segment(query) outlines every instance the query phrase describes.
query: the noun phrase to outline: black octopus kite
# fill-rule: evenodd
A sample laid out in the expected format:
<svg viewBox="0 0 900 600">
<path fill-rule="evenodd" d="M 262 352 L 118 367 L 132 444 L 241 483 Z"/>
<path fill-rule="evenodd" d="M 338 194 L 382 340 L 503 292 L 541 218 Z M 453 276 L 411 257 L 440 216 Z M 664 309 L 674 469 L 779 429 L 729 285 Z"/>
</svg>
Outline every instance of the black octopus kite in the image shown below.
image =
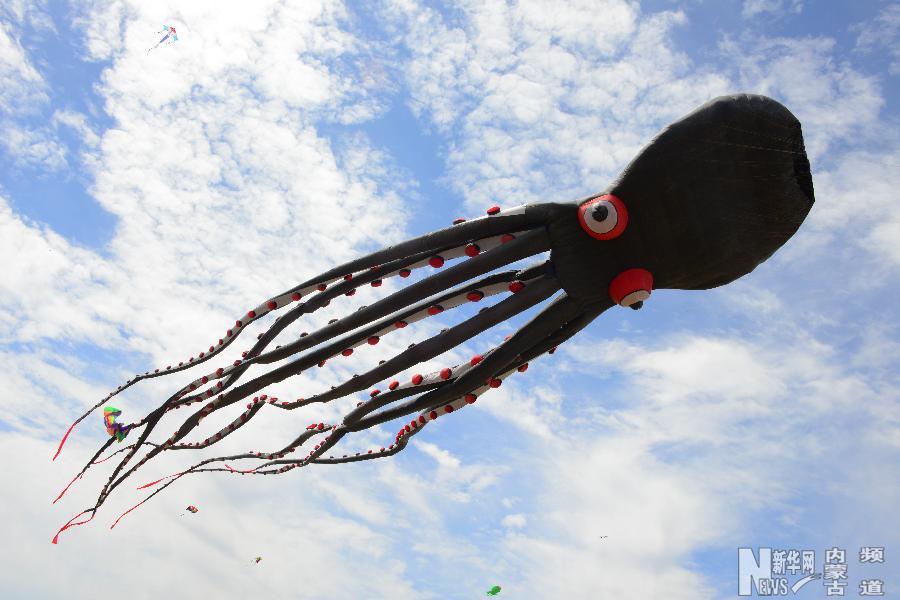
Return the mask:
<svg viewBox="0 0 900 600">
<path fill-rule="evenodd" d="M 487 215 L 392 246 L 332 269 L 260 304 L 199 357 L 134 377 L 90 410 L 141 380 L 182 371 L 219 356 L 249 324 L 271 312 L 285 310 L 240 359 L 197 378 L 127 429 L 141 432 L 135 443 L 115 453 L 126 452 L 92 506 L 75 517 L 60 530 L 90 521 L 112 491 L 147 461 L 164 451 L 207 448 L 245 425 L 265 406 L 286 410 L 339 399 L 371 388 L 368 398 L 335 424 L 314 423 L 282 449 L 205 459 L 185 471 L 142 486 L 147 488 L 168 479 L 151 497 L 187 473 L 218 471 L 271 475 L 312 464 L 331 464 L 385 457 L 403 451 L 411 437 L 436 418 L 459 410 L 543 353 L 550 352 L 615 304 L 638 310 L 656 288 L 699 290 L 721 286 L 749 273 L 795 234 L 814 203 L 813 185 L 799 122 L 783 105 L 760 95 L 737 95 L 714 99 L 662 131 L 606 190 L 573 203 L 530 204 L 507 210 L 491 207 Z M 321 394 L 286 402 L 259 394 L 264 388 L 364 346 L 377 344 L 382 336 L 432 315 L 503 292 L 510 295 L 459 323 Z M 429 265 L 437 269 L 461 257 L 469 257 L 314 331 L 264 352 L 277 335 L 299 318 L 364 285 L 378 287 L 387 277 L 407 278 L 412 270 Z M 495 348 L 464 363 L 400 381 L 391 378 L 460 345 L 476 335 L 558 294 L 539 314 Z M 343 456 L 328 454 L 345 435 L 409 416 L 389 447 Z M 247 403 L 244 412 L 222 430 L 196 442 L 187 440 L 206 416 L 239 402 Z M 167 412 L 203 402 L 166 441 L 151 443 L 147 438 Z M 503 266 L 549 250 L 549 260 L 520 270 L 496 271 Z M 251 365 L 290 360 L 261 376 L 237 383 Z M 224 461 L 260 459 L 255 469 L 238 471 Z M 80 478 L 116 438 L 111 436 L 74 480 Z M 126 471 L 125 467 L 145 445 L 149 450 Z M 297 450 L 313 437 L 319 440 L 299 456 Z"/>
</svg>

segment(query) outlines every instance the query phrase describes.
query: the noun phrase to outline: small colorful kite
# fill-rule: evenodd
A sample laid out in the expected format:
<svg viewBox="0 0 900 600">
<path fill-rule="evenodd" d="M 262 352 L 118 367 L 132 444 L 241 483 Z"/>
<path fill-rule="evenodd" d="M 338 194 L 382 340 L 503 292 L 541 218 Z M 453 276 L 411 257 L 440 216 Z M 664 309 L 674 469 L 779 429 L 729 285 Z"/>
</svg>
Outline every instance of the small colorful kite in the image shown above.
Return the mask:
<svg viewBox="0 0 900 600">
<path fill-rule="evenodd" d="M 497 585 L 494 585 L 490 590 L 486 592 L 486 595 L 493 596 L 495 596 L 499 594 L 501 590 L 501 586 Z"/>
<path fill-rule="evenodd" d="M 163 29 L 156 33 L 165 33 L 164 37 L 154 46 L 148 49 L 148 53 L 162 44 L 169 45 L 177 42 L 178 38 L 176 34 L 176 29 L 167 25 L 163 25 Z"/>
<path fill-rule="evenodd" d="M 114 420 L 122 413 L 119 409 L 112 407 L 105 407 L 103 419 L 107 432 L 110 436 L 115 436 L 118 442 L 121 442 L 127 436 L 130 426 L 118 423 Z"/>
<path fill-rule="evenodd" d="M 185 509 L 188 511 L 192 513 L 197 513 L 199 510 L 196 506 L 192 505 L 190 505 Z"/>
<path fill-rule="evenodd" d="M 257 565 L 262 559 L 262 557 L 260 556 L 256 556 L 254 560 Z"/>
</svg>

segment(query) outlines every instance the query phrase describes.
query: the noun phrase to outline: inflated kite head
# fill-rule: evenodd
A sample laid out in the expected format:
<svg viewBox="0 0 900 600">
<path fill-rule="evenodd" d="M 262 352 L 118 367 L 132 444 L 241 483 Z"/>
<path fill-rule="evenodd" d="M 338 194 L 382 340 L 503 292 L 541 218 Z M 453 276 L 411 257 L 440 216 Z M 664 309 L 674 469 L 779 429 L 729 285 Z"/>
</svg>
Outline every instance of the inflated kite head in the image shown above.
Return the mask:
<svg viewBox="0 0 900 600">
<path fill-rule="evenodd" d="M 663 130 L 604 192 L 577 202 L 571 213 L 558 215 L 550 232 L 558 241 L 552 261 L 566 291 L 586 304 L 611 297 L 618 304 L 629 305 L 647 298 L 650 288 L 707 289 L 725 284 L 745 275 L 770 256 L 795 233 L 813 205 L 814 193 L 799 121 L 784 106 L 764 96 L 744 95 L 716 98 Z"/>
</svg>

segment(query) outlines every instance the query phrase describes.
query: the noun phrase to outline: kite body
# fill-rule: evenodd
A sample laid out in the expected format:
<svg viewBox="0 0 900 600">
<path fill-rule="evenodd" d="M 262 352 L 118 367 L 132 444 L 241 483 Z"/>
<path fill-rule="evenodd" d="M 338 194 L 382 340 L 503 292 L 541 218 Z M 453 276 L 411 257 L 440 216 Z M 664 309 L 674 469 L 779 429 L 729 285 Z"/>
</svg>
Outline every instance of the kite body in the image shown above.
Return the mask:
<svg viewBox="0 0 900 600">
<path fill-rule="evenodd" d="M 148 50 L 148 53 L 163 44 L 168 45 L 177 42 L 178 39 L 175 27 L 171 27 L 163 24 L 163 29 L 157 33 L 165 33 L 161 40 Z"/>
<path fill-rule="evenodd" d="M 118 409 L 113 407 L 105 407 L 103 419 L 106 430 L 109 435 L 115 438 L 117 442 L 121 442 L 128 435 L 129 426 L 116 422 L 116 417 L 120 416 L 122 412 Z"/>
<path fill-rule="evenodd" d="M 501 586 L 497 585 L 496 585 L 486 592 L 486 595 L 491 596 L 495 596 L 499 594 L 501 590 Z"/>
<path fill-rule="evenodd" d="M 268 449 L 205 459 L 174 475 L 156 493 L 188 473 L 213 471 L 237 474 L 276 475 L 313 464 L 333 464 L 389 457 L 399 452 L 431 422 L 462 410 L 512 375 L 526 370 L 530 361 L 569 339 L 607 310 L 617 307 L 641 308 L 655 289 L 702 290 L 724 285 L 754 270 L 798 230 L 815 201 L 800 123 L 782 104 L 760 95 L 736 95 L 714 99 L 661 131 L 605 190 L 572 203 L 534 203 L 504 210 L 492 206 L 484 216 L 412 239 L 345 263 L 271 298 L 249 311 L 199 355 L 134 377 L 93 408 L 141 380 L 170 375 L 209 361 L 215 362 L 132 427 L 144 429 L 87 512 L 93 515 L 112 491 L 140 467 L 164 451 L 208 448 L 248 424 L 260 410 L 296 410 L 366 392 L 366 397 L 335 423 L 314 422 L 292 440 L 280 440 Z M 268 387 L 357 352 L 378 359 L 375 347 L 383 337 L 424 319 L 478 302 L 483 309 L 432 336 L 313 396 L 282 401 L 262 393 Z M 543 310 L 506 340 L 466 361 L 422 374 L 418 364 L 437 358 L 487 330 L 541 304 Z M 345 296 L 380 286 L 389 279 L 401 285 L 380 300 L 375 289 L 367 305 L 309 333 L 281 334 L 299 319 Z M 335 453 L 335 445 L 356 433 L 391 421 L 400 424 L 393 444 L 357 452 Z M 254 322 L 276 311 L 283 311 L 238 358 L 220 362 L 234 340 Z M 147 439 L 168 412 L 201 404 L 176 430 L 154 445 Z M 233 421 L 222 429 L 198 435 L 204 418 L 233 406 L 239 409 Z M 549 251 L 549 258 L 520 269 L 506 266 Z M 253 378 L 246 376 L 250 366 L 280 365 Z M 241 460 L 255 461 L 253 469 L 236 469 L 228 464 Z M 428 275 L 404 286 L 413 271 Z M 148 451 L 126 471 L 133 457 L 144 448 Z"/>
<path fill-rule="evenodd" d="M 197 506 L 191 505 L 187 507 L 186 510 L 192 513 L 196 513 L 200 510 L 196 507 Z"/>
</svg>

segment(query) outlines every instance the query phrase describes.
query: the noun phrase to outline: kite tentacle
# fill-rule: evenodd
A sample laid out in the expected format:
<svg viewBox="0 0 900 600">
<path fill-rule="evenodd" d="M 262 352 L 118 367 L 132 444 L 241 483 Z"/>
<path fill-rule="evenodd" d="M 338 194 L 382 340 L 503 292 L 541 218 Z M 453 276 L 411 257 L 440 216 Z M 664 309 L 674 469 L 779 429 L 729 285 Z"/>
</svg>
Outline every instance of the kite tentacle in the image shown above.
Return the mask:
<svg viewBox="0 0 900 600">
<path fill-rule="evenodd" d="M 453 283 L 466 280 L 502 265 L 533 255 L 548 248 L 547 232 L 538 230 L 530 232 L 499 247 L 427 278 L 393 294 L 378 303 L 350 315 L 343 326 L 348 328 L 365 323 L 375 314 L 388 314 L 397 302 L 406 305 L 422 297 L 427 297 Z M 346 350 L 354 342 L 349 338 L 314 351 L 308 355 L 233 388 L 187 419 L 177 433 L 169 440 L 169 444 L 179 441 L 205 417 L 213 411 L 230 405 L 262 389 L 266 386 L 283 380 Z M 523 301 L 508 304 L 504 301 L 485 311 L 486 317 L 476 316 L 470 322 L 487 321 L 497 306 L 520 308 L 506 316 L 510 316 L 527 308 Z M 313 344 L 323 336 L 315 333 L 297 340 L 302 344 Z M 125 476 L 166 448 L 157 448 L 150 453 Z M 527 278 L 546 266 L 542 266 L 521 272 Z M 466 291 L 450 292 L 450 299 L 461 297 Z M 375 326 L 375 331 L 394 326 L 383 323 Z M 516 286 L 507 288 L 517 292 L 525 285 L 520 282 Z M 521 294 L 522 298 L 531 298 L 532 292 Z M 196 401 L 199 396 L 192 396 L 184 400 Z M 148 420 L 158 421 L 157 415 L 151 415 Z M 212 397 L 212 390 L 207 390 L 207 397 Z M 313 342 L 304 342 L 307 337 L 313 338 Z M 415 307 L 413 315 L 423 309 Z M 559 284 L 553 283 L 555 292 Z M 145 431 L 144 436 L 151 430 L 152 426 Z M 467 337 L 476 334 L 477 330 Z M 394 323 L 393 317 L 389 322 Z"/>
<path fill-rule="evenodd" d="M 515 295 L 488 308 L 464 322 L 416 346 L 414 351 L 408 350 L 361 376 L 353 379 L 318 398 L 313 398 L 308 402 L 325 402 L 360 390 L 407 367 L 441 354 L 483 331 L 546 299 L 560 289 L 555 279 L 548 275 L 543 275 L 527 285 L 521 282 Z M 235 388 L 228 393 L 218 398 L 190 417 L 168 441 L 166 445 L 153 449 L 130 469 L 109 486 L 108 493 L 153 457 L 171 447 L 176 442 L 182 439 L 199 424 L 202 419 L 214 411 L 234 403 L 241 398 L 227 398 L 255 383 L 259 387 L 251 388 L 251 394 L 272 382 L 272 374 L 282 369 L 276 370 Z M 313 352 L 311 356 L 287 365 L 295 373 L 323 359 L 321 353 Z M 276 382 L 286 379 L 288 374 L 274 379 Z M 529 269 L 529 273 L 537 274 L 541 269 Z M 204 445 L 216 442 L 207 440 Z M 300 367 L 295 366 L 299 361 Z"/>
<path fill-rule="evenodd" d="M 98 457 L 111 445 L 115 438 L 110 437 L 100 448 L 91 459 L 60 493 L 52 503 L 54 504 L 61 499 L 68 490 L 77 480 L 81 478 Z"/>
<path fill-rule="evenodd" d="M 395 375 L 404 369 L 439 355 L 483 331 L 546 299 L 559 289 L 558 283 L 551 277 L 539 274 L 544 268 L 526 270 L 525 274 L 535 276 L 533 280 L 527 276 L 528 285 L 519 281 L 518 293 L 503 301 L 484 310 L 470 319 L 405 351 L 365 373 L 346 382 L 330 391 L 306 400 L 283 404 L 281 408 L 293 408 L 316 402 L 326 402 L 355 393 L 387 377 Z M 169 447 L 158 451 L 177 448 L 171 444 L 183 438 L 206 416 L 229 403 L 217 399 L 195 415 L 196 419 L 188 421 L 171 437 Z M 247 405 L 249 414 L 241 416 L 228 427 L 202 442 L 180 447 L 205 447 L 220 440 L 247 422 L 262 405 L 255 402 Z M 312 353 L 307 357 L 298 359 L 307 369 L 335 351 L 329 347 Z M 446 368 L 426 379 L 420 375 L 414 376 L 412 382 L 416 384 L 445 380 L 452 375 L 454 369 Z M 150 458 L 151 452 L 135 466 L 134 471 Z M 338 349 L 345 344 L 337 344 Z"/>
<path fill-rule="evenodd" d="M 479 334 L 545 300 L 559 289 L 558 281 L 536 270 L 529 273 L 517 273 L 518 278 L 511 283 L 498 286 L 506 290 L 515 283 L 515 292 L 507 298 L 482 310 L 470 318 L 430 338 L 416 344 L 370 370 L 335 387 L 331 390 L 306 399 L 303 403 L 323 403 L 359 392 L 422 362 L 436 357 Z M 465 295 L 459 294 L 450 298 L 448 302 L 433 305 L 429 308 L 448 309 L 459 304 L 459 299 L 466 301 Z M 433 379 L 419 375 L 412 378 L 417 384 L 430 383 Z M 312 356 L 304 362 L 309 364 L 318 357 Z M 439 380 L 436 374 L 434 380 Z"/>
<path fill-rule="evenodd" d="M 332 428 L 331 433 L 325 441 L 318 445 L 303 459 L 298 461 L 282 460 L 280 456 L 294 451 L 299 444 L 295 442 L 278 452 L 264 454 L 256 453 L 234 457 L 223 457 L 219 459 L 209 459 L 201 464 L 208 464 L 216 460 L 230 460 L 238 458 L 260 458 L 277 459 L 244 473 L 263 474 L 278 474 L 309 464 L 335 464 L 380 458 L 393 455 L 402 450 L 415 432 L 419 431 L 424 424 L 439 417 L 441 412 L 432 408 L 398 432 L 394 445 L 381 451 L 375 451 L 337 458 L 333 457 L 321 457 L 325 452 L 339 442 L 350 430 L 346 425 Z M 604 306 L 585 311 L 568 320 L 551 335 L 535 345 L 525 354 L 514 357 L 518 366 L 501 373 L 484 384 L 449 402 L 442 407 L 444 414 L 457 410 L 472 402 L 484 391 L 497 386 L 499 381 L 516 371 L 527 367 L 527 363 L 518 363 L 550 350 L 585 326 L 609 306 Z M 455 383 L 474 367 L 483 363 L 493 354 L 504 346 L 500 346 L 469 363 L 469 369 L 460 369 L 451 381 Z M 545 310 L 543 314 L 549 311 L 553 306 L 564 305 L 565 296 Z M 273 470 L 261 470 L 273 464 L 283 464 L 286 466 Z M 449 386 L 451 382 L 445 382 L 437 391 Z M 199 468 L 192 468 L 192 473 Z M 211 471 L 224 469 L 207 469 Z M 325 428 L 321 423 L 318 427 Z"/>
<path fill-rule="evenodd" d="M 271 363 L 329 340 L 378 319 L 386 317 L 401 309 L 443 292 L 452 286 L 458 285 L 506 265 L 540 253 L 549 249 L 549 239 L 544 231 L 532 231 L 510 240 L 500 246 L 478 254 L 466 261 L 452 266 L 397 291 L 382 299 L 291 343 L 248 362 Z M 480 284 L 490 284 L 490 277 L 483 282 L 473 282 L 473 290 Z"/>
<path fill-rule="evenodd" d="M 393 455 L 405 446 L 407 441 L 427 424 L 445 414 L 449 414 L 475 402 L 483 393 L 500 386 L 503 380 L 515 373 L 527 370 L 529 362 L 545 352 L 553 353 L 558 345 L 569 339 L 607 309 L 609 304 L 591 307 L 567 322 L 555 332 L 509 363 L 503 371 L 490 379 L 484 384 L 468 391 L 443 405 L 424 410 L 413 420 L 399 431 L 395 439 L 395 444 L 377 451 L 371 451 L 350 456 L 345 455 L 341 458 L 317 459 L 311 462 L 318 464 L 334 464 L 367 460 Z M 477 355 L 456 374 L 454 378 L 441 384 L 437 389 L 440 391 L 459 381 L 463 375 L 482 362 L 499 348 L 496 348 L 481 355 Z M 366 404 L 352 412 L 345 419 L 345 423 L 352 422 L 365 413 Z"/>
<path fill-rule="evenodd" d="M 60 493 L 52 502 L 54 504 L 61 499 L 72 485 L 85 474 L 86 471 L 93 465 L 102 463 L 112 458 L 119 453 L 127 451 L 136 446 L 136 444 L 133 444 L 112 453 L 108 456 L 100 460 L 91 460 L 83 468 Z M 105 445 L 95 454 L 95 458 L 101 454 L 112 442 L 114 438 L 111 437 Z M 146 445 L 150 445 L 155 447 L 160 445 L 152 442 L 145 442 Z"/>
<path fill-rule="evenodd" d="M 251 402 L 246 405 L 246 410 L 235 418 L 231 423 L 227 425 L 211 436 L 206 438 L 201 442 L 178 444 L 173 443 L 169 444 L 166 450 L 198 449 L 207 447 L 220 441 L 240 428 L 251 420 L 260 410 L 265 403 L 266 397 L 264 394 L 262 397 L 255 397 Z M 262 398 L 263 403 L 259 403 Z"/>
<path fill-rule="evenodd" d="M 410 261 L 410 252 L 417 250 L 434 254 L 441 252 L 451 257 L 464 254 L 473 258 L 393 294 L 393 303 L 402 301 L 408 304 L 416 301 L 415 294 L 423 294 L 431 287 L 449 286 L 508 263 L 549 249 L 549 240 L 545 227 L 548 218 L 557 208 L 555 204 L 531 208 L 530 213 L 523 207 L 494 216 L 460 224 L 454 227 L 371 254 L 336 268 L 287 292 L 293 299 L 298 290 L 326 285 L 327 292 L 319 294 L 291 311 L 298 315 L 327 304 L 324 294 L 348 293 L 361 283 L 377 281 L 372 271 L 391 259 Z M 181 437 L 177 434 L 152 450 L 126 472 L 122 472 L 166 412 L 201 400 L 201 394 L 185 397 L 185 392 L 191 392 L 189 384 L 134 426 L 147 425 L 132 448 L 118 464 L 99 495 L 97 506 L 103 503 L 113 489 L 139 467 L 160 452 L 170 447 Z M 284 367 L 221 394 L 198 413 L 189 418 L 182 430 L 192 428 L 200 418 L 217 408 L 236 402 L 277 379 L 279 381 L 291 375 Z M 217 378 L 228 377 L 227 381 L 218 381 L 213 389 L 204 391 L 207 398 L 229 385 L 252 364 L 276 359 L 281 355 L 270 353 L 263 359 L 257 361 L 255 356 L 215 372 Z M 284 314 L 269 330 L 259 336 L 260 342 L 251 352 L 256 355 L 292 319 Z M 342 327 L 353 328 L 352 323 L 365 324 L 365 319 L 376 318 L 364 308 L 346 319 Z M 414 256 L 416 263 L 436 265 L 425 256 Z M 185 368 L 209 359 L 207 354 L 190 365 L 179 365 L 176 369 Z M 403 276 L 407 267 L 385 271 Z M 145 378 L 170 373 L 174 368 L 156 374 L 145 373 Z M 353 272 L 368 269 L 354 281 Z M 344 279 L 328 290 L 327 284 Z M 391 303 L 387 302 L 380 309 L 391 308 Z M 249 318 L 254 319 L 260 315 L 247 313 Z M 465 244 L 461 250 L 451 246 Z M 289 356 L 290 347 L 281 353 Z M 232 341 L 236 336 L 225 336 Z M 273 310 L 267 302 L 266 309 Z M 261 307 L 259 313 L 266 314 Z"/>
<path fill-rule="evenodd" d="M 52 544 L 57 544 L 60 535 L 66 530 L 72 527 L 82 525 L 91 521 L 96 514 L 96 508 L 89 508 L 76 515 L 72 518 L 61 528 L 58 531 L 52 540 Z M 91 517 L 84 521 L 73 522 L 78 518 L 87 513 L 91 513 Z"/>
<path fill-rule="evenodd" d="M 332 298 L 352 293 L 359 285 L 375 281 L 378 276 L 376 272 L 362 274 L 355 282 L 344 278 L 335 286 L 327 288 L 333 281 L 307 286 L 299 291 L 287 292 L 268 300 L 237 321 L 218 342 L 218 348 L 211 346 L 209 353 L 201 352 L 196 361 L 193 356 L 174 367 L 170 365 L 164 369 L 158 368 L 129 380 L 98 402 L 73 422 L 62 439 L 52 460 L 56 459 L 74 427 L 107 401 L 140 381 L 168 375 L 186 370 L 211 359 L 231 344 L 253 320 L 257 320 L 269 312 L 285 306 L 291 302 L 298 301 L 313 291 L 320 291 L 277 319 L 267 331 L 261 334 L 254 345 L 245 355 L 256 356 L 282 331 L 302 315 L 311 313 L 329 304 Z M 199 397 L 172 401 L 210 381 L 221 379 L 215 386 L 220 390 L 232 385 L 251 365 L 248 361 L 237 360 L 232 364 L 202 376 L 188 384 L 167 401 L 168 409 L 174 409 L 194 401 L 200 401 Z M 421 257 L 415 257 L 388 266 L 402 268 L 406 263 Z M 151 420 L 149 416 L 135 425 L 142 425 Z M 207 392 L 207 398 L 213 393 Z"/>
<path fill-rule="evenodd" d="M 542 276 L 537 282 L 525 284 L 518 280 L 517 295 L 488 308 L 471 319 L 417 346 L 415 353 L 408 350 L 360 377 L 356 378 L 318 398 L 286 404 L 291 408 L 314 402 L 323 402 L 358 391 L 387 376 L 395 374 L 404 368 L 440 354 L 482 331 L 545 299 L 558 290 L 558 284 L 550 276 Z M 155 455 L 167 449 L 175 448 L 173 444 L 184 437 L 213 411 L 233 403 L 238 399 L 227 400 L 223 397 L 219 397 L 190 418 L 185 423 L 169 440 L 166 446 L 157 448 L 149 453 L 115 483 L 114 487 Z M 303 369 L 311 366 L 336 351 L 330 347 L 314 353 L 304 361 Z M 225 437 L 230 431 L 218 433 L 202 442 L 202 446 L 207 446 Z M 530 276 L 539 274 L 543 268 L 531 268 L 518 274 L 530 282 Z M 242 425 L 252 417 L 255 412 L 238 418 L 240 422 L 233 423 L 232 431 Z M 201 443 L 182 447 L 201 447 Z"/>
<path fill-rule="evenodd" d="M 202 469 L 202 467 L 208 464 L 219 461 L 269 457 L 273 458 L 283 456 L 285 452 L 293 451 L 313 436 L 322 432 L 326 427 L 321 423 L 316 425 L 314 430 L 310 428 L 281 450 L 273 453 L 258 453 L 252 452 L 229 456 L 210 458 L 202 461 L 184 471 L 163 477 L 157 480 L 138 487 L 139 490 L 154 486 L 168 479 L 171 479 L 140 502 L 130 508 L 119 516 L 113 523 L 109 529 L 113 529 L 123 517 L 132 512 L 184 476 L 193 473 L 219 471 L 225 471 L 242 474 L 255 473 L 256 469 L 248 471 L 236 470 L 225 464 L 225 468 Z M 82 512 L 74 518 L 81 516 Z"/>
<path fill-rule="evenodd" d="M 323 459 L 323 454 L 337 443 L 345 435 L 352 430 L 344 425 L 334 427 L 334 432 L 321 445 L 317 445 L 303 460 L 276 460 L 258 467 L 253 471 L 260 474 L 279 473 L 308 464 L 335 464 L 375 459 L 394 455 L 405 447 L 411 437 L 419 431 L 429 422 L 437 419 L 442 414 L 448 414 L 476 401 L 477 396 L 490 389 L 499 387 L 501 381 L 516 371 L 523 372 L 529 366 L 525 363 L 491 379 L 488 383 L 471 391 L 458 399 L 445 405 L 441 411 L 432 410 L 424 412 L 400 429 L 395 438 L 395 443 L 386 448 L 382 447 L 377 451 L 373 449 L 365 453 L 357 452 L 354 456 L 344 455 L 339 459 L 332 456 Z M 476 355 L 470 361 L 423 376 L 437 380 L 433 385 L 446 386 L 482 361 L 495 349 L 482 355 Z M 421 380 L 414 378 L 413 386 L 402 390 L 398 387 L 391 392 L 401 393 L 409 391 L 415 393 L 420 391 Z M 288 466 L 274 471 L 258 471 L 268 466 L 282 463 Z M 350 415 L 344 419 L 346 423 Z M 350 414 L 357 413 L 358 409 Z"/>
<path fill-rule="evenodd" d="M 191 382 L 179 391 L 179 395 L 187 394 L 216 379 L 223 379 L 207 390 L 200 390 L 198 394 L 182 398 L 168 408 L 172 410 L 209 398 L 229 387 L 251 364 L 267 364 L 316 345 L 390 312 L 383 302 L 360 310 L 343 319 L 338 319 L 312 334 L 302 334 L 300 339 L 275 351 L 246 358 L 228 367 L 218 369 Z M 450 273 L 450 277 L 429 277 L 427 286 L 416 284 L 405 289 L 402 299 L 395 294 L 386 299 L 395 304 L 407 304 L 431 294 L 434 290 L 469 277 L 475 272 L 471 269 L 460 270 L 451 274 L 449 269 L 444 273 Z M 367 343 L 378 343 L 373 338 L 393 331 L 395 324 L 403 320 L 403 326 L 428 315 L 426 310 L 433 305 L 427 304 L 400 315 L 395 315 L 395 321 L 369 328 L 357 335 L 356 341 L 346 342 L 348 348 L 354 348 Z M 468 292 L 458 290 L 457 295 L 465 295 L 467 300 L 476 301 L 486 296 L 505 290 L 507 286 L 499 286 L 500 282 L 510 281 L 516 277 L 516 272 L 510 271 L 505 274 L 492 275 L 480 281 L 472 283 Z M 501 261 L 509 262 L 520 257 L 524 253 L 521 248 L 508 254 L 495 253 L 490 263 L 474 265 L 481 272 L 490 270 Z M 445 306 L 446 302 L 454 300 L 452 292 L 432 302 Z M 515 239 L 511 234 L 505 242 L 498 237 L 494 245 L 504 244 Z M 257 347 L 244 354 L 256 355 Z M 485 244 L 489 250 L 493 245 Z M 532 246 L 532 253 L 538 251 Z"/>
<path fill-rule="evenodd" d="M 503 380 L 517 372 L 524 372 L 528 367 L 529 362 L 524 362 L 499 374 L 487 383 L 446 404 L 439 410 L 428 410 L 421 413 L 408 424 L 404 425 L 395 436 L 395 442 L 389 446 L 339 457 L 331 456 L 325 457 L 321 456 L 329 447 L 316 448 L 303 460 L 275 460 L 254 469 L 252 474 L 271 474 L 280 473 L 309 464 L 338 464 L 383 458 L 395 455 L 406 447 L 411 438 L 424 429 L 426 425 L 444 415 L 453 413 L 475 402 L 483 393 L 500 386 Z M 453 367 L 453 379 L 457 379 L 464 373 L 482 361 L 494 349 L 482 355 L 476 355 L 469 362 Z M 287 466 L 266 472 L 260 469 L 282 463 Z M 442 370 L 428 375 L 442 377 L 446 371 Z M 578 330 L 566 331 L 568 338 Z M 446 385 L 450 379 L 437 385 Z"/>
<path fill-rule="evenodd" d="M 419 397 L 390 409 L 363 417 L 355 422 L 345 423 L 350 430 L 357 431 L 423 410 L 431 410 L 452 400 L 465 395 L 506 369 L 513 363 L 524 362 L 523 357 L 528 351 L 544 342 L 571 321 L 582 322 L 579 318 L 584 311 L 573 301 L 564 294 L 526 324 L 476 366 L 448 385 L 442 386 Z"/>
<path fill-rule="evenodd" d="M 441 273 L 442 277 L 434 276 L 398 292 L 373 307 L 371 311 L 358 311 L 329 332 L 332 336 L 343 333 L 365 322 L 387 314 L 384 309 L 405 302 L 415 302 L 423 293 L 440 285 L 448 286 L 498 267 L 497 262 L 506 260 L 506 264 L 525 257 L 521 253 L 531 248 L 531 255 L 549 249 L 549 242 L 544 231 L 539 244 L 534 236 L 522 235 L 520 231 L 537 228 L 541 223 L 538 219 L 526 220 L 524 206 L 481 221 L 473 221 L 397 245 L 345 264 L 270 299 L 251 311 L 219 340 L 218 348 L 211 346 L 209 353 L 201 352 L 197 361 L 192 357 L 185 363 L 137 376 L 96 404 L 73 423 L 62 439 L 53 458 L 57 457 L 73 428 L 105 402 L 141 380 L 178 372 L 207 361 L 233 342 L 249 323 L 316 290 L 322 292 L 278 319 L 259 339 L 252 349 L 244 355 L 250 359 L 240 360 L 199 378 L 178 392 L 176 396 L 184 395 L 201 384 L 202 380 L 225 379 L 216 384 L 217 392 L 225 389 L 235 382 L 255 362 L 269 363 L 287 356 L 299 349 L 313 345 L 312 340 L 295 342 L 269 353 L 264 359 L 257 359 L 264 348 L 285 328 L 302 315 L 324 306 L 335 296 L 352 294 L 359 285 L 369 283 L 377 287 L 385 277 L 395 276 L 406 277 L 414 267 L 437 264 L 432 260 L 439 257 L 441 266 L 444 260 L 466 255 L 479 259 L 473 267 L 454 266 Z M 411 257 L 402 255 L 402 251 L 427 246 Z M 215 391 L 207 389 L 206 398 L 212 397 Z M 338 285 L 328 289 L 328 285 L 336 281 Z M 150 421 L 150 415 L 139 424 Z M 443 252 L 447 258 L 434 254 Z M 390 261 L 384 266 L 378 261 Z M 509 248 L 496 248 L 502 244 Z M 355 278 L 353 272 L 361 270 Z M 190 402 L 181 402 L 176 407 Z M 517 236 L 527 238 L 520 241 Z"/>
</svg>

